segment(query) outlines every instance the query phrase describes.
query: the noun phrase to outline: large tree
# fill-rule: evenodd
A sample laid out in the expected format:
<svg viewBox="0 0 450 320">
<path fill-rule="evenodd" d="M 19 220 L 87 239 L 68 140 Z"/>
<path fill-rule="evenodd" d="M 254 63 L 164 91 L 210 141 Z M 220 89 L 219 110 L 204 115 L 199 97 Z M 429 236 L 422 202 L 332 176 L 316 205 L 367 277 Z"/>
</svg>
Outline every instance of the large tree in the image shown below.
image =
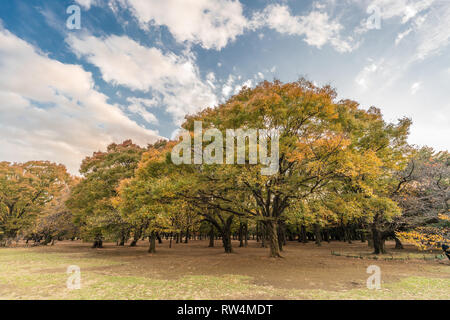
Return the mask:
<svg viewBox="0 0 450 320">
<path fill-rule="evenodd" d="M 377 108 L 367 111 L 360 109 L 357 103 L 348 100 L 336 101 L 336 93 L 330 86 L 318 87 L 302 79 L 297 82 L 285 84 L 278 81 L 262 83 L 253 89 L 244 88 L 239 94 L 231 98 L 225 103 L 214 108 L 209 108 L 187 118 L 182 127 L 194 135 L 196 130 L 196 122 L 202 121 L 203 130 L 212 129 L 219 135 L 226 136 L 227 129 L 259 129 L 267 138 L 264 143 L 260 135 L 256 140 L 258 153 L 268 150 L 263 146 L 279 138 L 279 153 L 271 175 L 264 175 L 262 170 L 269 163 L 250 164 L 249 146 L 246 147 L 245 162 L 237 165 L 223 165 L 227 152 L 224 144 L 212 153 L 218 164 L 195 163 L 180 165 L 176 183 L 179 190 L 175 193 L 199 208 L 200 214 L 206 215 L 210 212 L 220 212 L 244 218 L 255 218 L 263 224 L 268 237 L 271 257 L 280 257 L 279 225 L 290 207 L 299 207 L 298 203 L 307 201 L 314 204 L 309 207 L 320 209 L 321 198 L 331 194 L 351 194 L 357 201 L 364 202 L 366 207 L 361 214 L 371 215 L 372 222 L 387 216 L 389 212 L 395 211 L 395 205 L 381 192 L 384 185 L 390 181 L 390 173 L 384 169 L 399 165 L 409 125 L 407 118 L 397 125 L 385 124 Z M 192 154 L 198 153 L 196 146 L 192 145 Z M 373 184 L 378 176 L 383 183 Z M 210 133 L 203 138 L 211 141 Z M 215 140 L 219 137 L 213 134 Z"/>
<path fill-rule="evenodd" d="M 81 165 L 80 172 L 84 178 L 73 188 L 70 197 L 67 202 L 68 207 L 73 211 L 76 223 L 80 226 L 84 239 L 94 239 L 93 247 L 102 247 L 102 241 L 103 237 L 108 236 L 114 240 L 118 240 L 121 245 L 128 239 L 131 226 L 122 217 L 120 213 L 114 205 L 113 201 L 118 195 L 117 189 L 121 180 L 132 178 L 145 149 L 127 140 L 120 144 L 110 144 L 105 152 L 101 151 L 92 153 L 93 155 L 84 159 Z"/>
<path fill-rule="evenodd" d="M 53 244 L 55 240 L 72 239 L 79 236 L 79 228 L 75 225 L 71 211 L 67 207 L 65 203 L 70 195 L 70 188 L 72 187 L 72 183 L 66 186 L 59 195 L 50 202 L 46 204 L 44 208 L 38 212 L 31 226 L 25 232 L 25 236 L 27 240 L 33 239 L 36 243 L 38 242 L 44 245 L 51 243 Z M 75 183 L 78 179 L 74 178 L 73 182 Z"/>
<path fill-rule="evenodd" d="M 115 206 L 119 211 L 123 220 L 132 225 L 140 225 L 140 232 L 149 236 L 149 252 L 153 254 L 156 250 L 156 239 L 158 232 L 179 232 L 179 226 L 174 222 L 178 222 L 177 213 L 187 210 L 185 203 L 172 201 L 172 185 L 168 183 L 171 167 L 166 164 L 166 154 L 169 149 L 169 145 L 165 141 L 161 141 L 149 146 L 148 150 L 143 154 L 141 162 L 134 176 L 128 179 L 122 180 L 118 189 L 118 196 L 114 199 Z"/>
<path fill-rule="evenodd" d="M 402 182 L 396 190 L 393 196 L 403 210 L 403 215 L 397 219 L 389 226 L 393 231 L 397 231 L 397 235 L 404 240 L 412 243 L 423 249 L 435 247 L 445 242 L 450 242 L 449 204 L 450 198 L 450 157 L 448 152 L 436 152 L 429 148 L 420 148 L 414 155 L 405 169 L 399 173 L 399 178 Z"/>
<path fill-rule="evenodd" d="M 0 239 L 14 238 L 22 231 L 31 226 L 38 213 L 44 209 L 45 205 L 55 199 L 68 184 L 71 178 L 64 166 L 45 161 L 32 161 L 24 163 L 18 163 L 0 162 Z"/>
</svg>

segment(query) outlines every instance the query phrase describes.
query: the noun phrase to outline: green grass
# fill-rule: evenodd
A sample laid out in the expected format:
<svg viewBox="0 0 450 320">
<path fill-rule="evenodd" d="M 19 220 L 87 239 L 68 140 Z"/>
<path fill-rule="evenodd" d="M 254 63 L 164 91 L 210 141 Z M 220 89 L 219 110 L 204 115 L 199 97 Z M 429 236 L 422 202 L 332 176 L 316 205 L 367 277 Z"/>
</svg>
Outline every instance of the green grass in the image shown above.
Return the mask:
<svg viewBox="0 0 450 320">
<path fill-rule="evenodd" d="M 251 277 L 239 275 L 230 275 L 216 276 L 196 275 L 184 276 L 173 279 L 157 279 L 141 276 L 121 275 L 119 270 L 113 267 L 123 267 L 131 263 L 115 259 L 109 260 L 99 257 L 88 257 L 81 253 L 56 253 L 33 251 L 29 249 L 2 249 L 0 253 L 0 299 L 275 299 L 437 299 L 450 299 L 450 280 L 448 276 L 448 266 L 430 266 L 430 271 L 442 274 L 445 278 L 408 277 L 393 283 L 383 283 L 381 290 L 368 290 L 363 283 L 359 288 L 339 291 L 287 289 L 256 285 Z M 81 269 L 81 290 L 70 290 L 65 287 L 68 276 L 65 269 L 75 261 Z"/>
<path fill-rule="evenodd" d="M 361 299 L 366 300 L 370 299 L 389 300 L 403 299 L 408 300 L 412 299 L 433 300 L 446 300 L 450 298 L 450 279 L 418 277 L 408 277 L 398 282 L 383 284 L 379 290 L 359 289 L 355 289 L 344 291 L 335 292 L 320 290 L 314 290 L 307 293 L 306 296 L 312 299 Z"/>
<path fill-rule="evenodd" d="M 337 256 L 342 256 L 350 258 L 366 259 L 379 260 L 427 260 L 444 260 L 448 259 L 442 254 L 423 252 L 424 253 L 398 252 L 393 252 L 381 255 L 376 255 L 370 252 L 362 252 L 358 253 L 350 252 L 338 252 L 332 251 L 331 254 Z"/>
</svg>

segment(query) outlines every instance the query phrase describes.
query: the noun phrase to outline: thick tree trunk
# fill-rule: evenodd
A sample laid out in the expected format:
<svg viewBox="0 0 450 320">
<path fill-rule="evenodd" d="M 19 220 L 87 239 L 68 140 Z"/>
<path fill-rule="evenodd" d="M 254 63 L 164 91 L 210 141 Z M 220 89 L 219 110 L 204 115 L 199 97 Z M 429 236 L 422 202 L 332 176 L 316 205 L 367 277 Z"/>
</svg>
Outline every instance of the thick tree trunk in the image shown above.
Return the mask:
<svg viewBox="0 0 450 320">
<path fill-rule="evenodd" d="M 244 246 L 247 247 L 248 245 L 249 234 L 248 231 L 248 222 L 246 222 L 246 224 L 244 226 Z"/>
<path fill-rule="evenodd" d="M 316 245 L 321 246 L 321 241 L 322 241 L 321 237 L 320 226 L 319 224 L 314 224 L 315 243 Z"/>
<path fill-rule="evenodd" d="M 233 249 L 232 251 L 231 232 L 231 227 L 233 220 L 233 216 L 229 216 L 224 225 L 222 235 L 222 239 L 224 247 L 225 253 L 232 253 Z"/>
<path fill-rule="evenodd" d="M 348 235 L 344 226 L 341 226 L 340 231 L 341 229 L 340 233 L 341 231 L 342 236 L 341 238 L 343 242 L 346 242 L 347 241 L 347 237 Z"/>
<path fill-rule="evenodd" d="M 261 247 L 264 248 L 266 247 L 267 233 L 267 228 L 265 224 L 263 223 L 261 223 L 260 227 L 261 233 L 260 231 L 261 237 Z"/>
<path fill-rule="evenodd" d="M 224 231 L 224 232 L 222 235 L 222 240 L 225 253 L 232 253 L 231 235 L 231 233 L 229 232 Z"/>
<path fill-rule="evenodd" d="M 156 251 L 156 232 L 152 231 L 150 236 L 149 239 L 149 248 L 148 252 L 151 253 L 155 253 Z"/>
<path fill-rule="evenodd" d="M 187 244 L 189 239 L 190 234 L 189 233 L 189 228 L 186 229 L 185 242 L 183 242 Z"/>
<path fill-rule="evenodd" d="M 232 215 L 225 219 L 221 216 L 219 214 L 220 221 L 223 223 L 219 223 L 219 221 L 214 217 L 210 216 L 206 216 L 207 221 L 218 230 L 218 232 L 221 236 L 225 253 L 232 253 L 231 231 L 231 227 L 233 220 L 234 216 Z M 214 235 L 212 229 L 210 232 L 210 238 L 214 238 Z"/>
<path fill-rule="evenodd" d="M 324 241 L 327 241 L 325 242 L 330 243 L 330 238 L 329 231 L 324 231 L 323 233 L 324 237 Z"/>
<path fill-rule="evenodd" d="M 256 242 L 259 242 L 260 238 L 260 224 L 257 220 L 256 225 Z"/>
<path fill-rule="evenodd" d="M 278 237 L 278 228 L 276 221 L 267 221 L 265 225 L 268 236 L 270 251 L 270 257 L 274 257 L 277 258 L 281 257 L 280 252 Z"/>
<path fill-rule="evenodd" d="M 240 223 L 239 230 L 239 247 L 243 247 L 244 246 L 243 231 L 243 223 Z"/>
<path fill-rule="evenodd" d="M 378 227 L 378 223 L 375 218 L 375 220 L 372 224 L 372 237 L 374 250 L 374 254 L 382 254 L 386 253 L 385 248 L 384 242 L 385 242 L 380 231 Z"/>
<path fill-rule="evenodd" d="M 348 228 L 345 228 L 346 235 L 346 239 L 349 244 L 352 244 L 351 234 L 351 230 L 347 227 Z"/>
<path fill-rule="evenodd" d="M 395 243 L 395 249 L 404 249 L 404 248 L 400 240 L 396 237 L 394 237 Z"/>
<path fill-rule="evenodd" d="M 301 228 L 301 242 L 306 243 L 304 244 L 308 243 L 308 241 L 306 229 L 305 225 L 302 225 Z"/>
<path fill-rule="evenodd" d="M 128 230 L 124 229 L 122 229 L 120 233 L 120 241 L 119 246 L 124 246 L 126 242 L 127 242 L 129 237 L 129 233 Z"/>
<path fill-rule="evenodd" d="M 44 243 L 43 241 L 42 245 L 48 245 L 52 240 L 52 236 L 48 235 L 47 234 L 44 238 Z"/>
<path fill-rule="evenodd" d="M 214 247 L 214 228 L 211 224 L 209 235 L 209 243 L 208 247 Z"/>
<path fill-rule="evenodd" d="M 133 239 L 131 243 L 130 242 L 130 247 L 134 247 L 136 246 L 138 241 L 142 234 L 142 228 L 140 229 L 134 233 Z"/>
<path fill-rule="evenodd" d="M 363 244 L 366 240 L 365 231 L 364 230 L 360 233 L 361 241 Z"/>
<path fill-rule="evenodd" d="M 283 250 L 283 246 L 285 243 L 283 237 L 284 237 L 282 227 L 282 225 L 278 224 L 277 229 L 278 244 L 279 250 L 281 253 Z"/>
<path fill-rule="evenodd" d="M 97 235 L 94 240 L 92 247 L 93 248 L 103 248 L 102 238 L 101 235 Z"/>
</svg>

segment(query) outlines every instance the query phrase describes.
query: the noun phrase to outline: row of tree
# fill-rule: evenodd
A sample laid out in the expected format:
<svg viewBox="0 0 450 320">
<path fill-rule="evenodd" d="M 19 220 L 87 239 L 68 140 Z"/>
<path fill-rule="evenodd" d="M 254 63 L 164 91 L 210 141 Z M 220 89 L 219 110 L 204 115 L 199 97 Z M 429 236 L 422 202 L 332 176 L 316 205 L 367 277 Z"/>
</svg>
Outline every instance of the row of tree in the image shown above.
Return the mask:
<svg viewBox="0 0 450 320">
<path fill-rule="evenodd" d="M 121 246 L 131 239 L 132 247 L 140 239 L 149 237 L 149 251 L 154 252 L 156 241 L 164 237 L 177 240 L 209 236 L 211 246 L 216 238 L 221 238 L 225 252 L 232 252 L 231 239 L 236 236 L 244 247 L 251 236 L 269 248 L 271 257 L 279 257 L 287 240 L 309 241 L 356 240 L 369 241 L 376 254 L 385 252 L 384 244 L 387 238 L 395 239 L 399 248 L 403 239 L 427 248 L 449 240 L 449 152 L 435 152 L 429 148 L 416 149 L 406 143 L 411 120 L 404 118 L 394 124 L 386 123 L 378 109 L 363 110 L 356 102 L 348 100 L 336 101 L 336 92 L 329 86 L 319 87 L 303 79 L 293 83 L 264 82 L 253 89 L 246 88 L 223 104 L 187 117 L 182 127 L 192 135 L 195 121 L 202 121 L 203 130 L 214 129 L 217 135 L 225 135 L 227 129 L 264 129 L 267 134 L 265 141 L 256 140 L 258 152 L 267 151 L 268 140 L 279 138 L 279 154 L 278 169 L 274 175 L 261 175 L 264 164 L 249 164 L 250 146 L 246 144 L 246 164 L 224 165 L 225 146 L 211 148 L 208 141 L 219 137 L 204 136 L 203 148 L 217 162 L 212 164 L 174 164 L 171 158 L 172 151 L 179 141 L 160 141 L 144 148 L 127 141 L 120 144 L 112 144 L 103 152 L 97 152 L 83 160 L 80 170 L 82 178 L 71 177 L 63 166 L 44 162 L 30 162 L 23 164 L 0 163 L 0 237 L 5 241 L 19 236 L 46 244 L 56 239 L 80 237 L 94 242 L 94 247 L 101 247 L 103 239 L 114 240 Z M 191 153 L 199 151 L 190 143 Z"/>
</svg>

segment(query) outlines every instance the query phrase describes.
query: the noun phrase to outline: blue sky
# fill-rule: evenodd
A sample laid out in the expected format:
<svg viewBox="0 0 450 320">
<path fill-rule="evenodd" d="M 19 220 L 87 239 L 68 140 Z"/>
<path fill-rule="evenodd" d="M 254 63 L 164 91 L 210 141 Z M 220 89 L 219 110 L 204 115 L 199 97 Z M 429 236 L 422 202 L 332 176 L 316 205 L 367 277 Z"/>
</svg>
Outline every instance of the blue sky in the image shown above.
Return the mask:
<svg viewBox="0 0 450 320">
<path fill-rule="evenodd" d="M 413 123 L 409 143 L 431 146 L 438 150 L 449 150 L 450 122 L 450 4 L 447 0 L 319 0 L 315 1 L 273 0 L 240 1 L 236 0 L 6 0 L 0 2 L 0 160 L 12 161 L 42 159 L 64 163 L 75 174 L 83 157 L 112 143 L 129 138 L 143 146 L 161 137 L 173 138 L 185 115 L 222 102 L 246 85 L 251 87 L 263 80 L 293 81 L 304 76 L 320 85 L 330 84 L 336 88 L 340 98 L 356 99 L 364 109 L 373 105 L 381 109 L 387 121 L 395 121 L 403 116 L 412 117 Z M 70 15 L 66 11 L 70 5 L 79 5 L 81 29 L 68 29 L 66 22 Z"/>
</svg>

